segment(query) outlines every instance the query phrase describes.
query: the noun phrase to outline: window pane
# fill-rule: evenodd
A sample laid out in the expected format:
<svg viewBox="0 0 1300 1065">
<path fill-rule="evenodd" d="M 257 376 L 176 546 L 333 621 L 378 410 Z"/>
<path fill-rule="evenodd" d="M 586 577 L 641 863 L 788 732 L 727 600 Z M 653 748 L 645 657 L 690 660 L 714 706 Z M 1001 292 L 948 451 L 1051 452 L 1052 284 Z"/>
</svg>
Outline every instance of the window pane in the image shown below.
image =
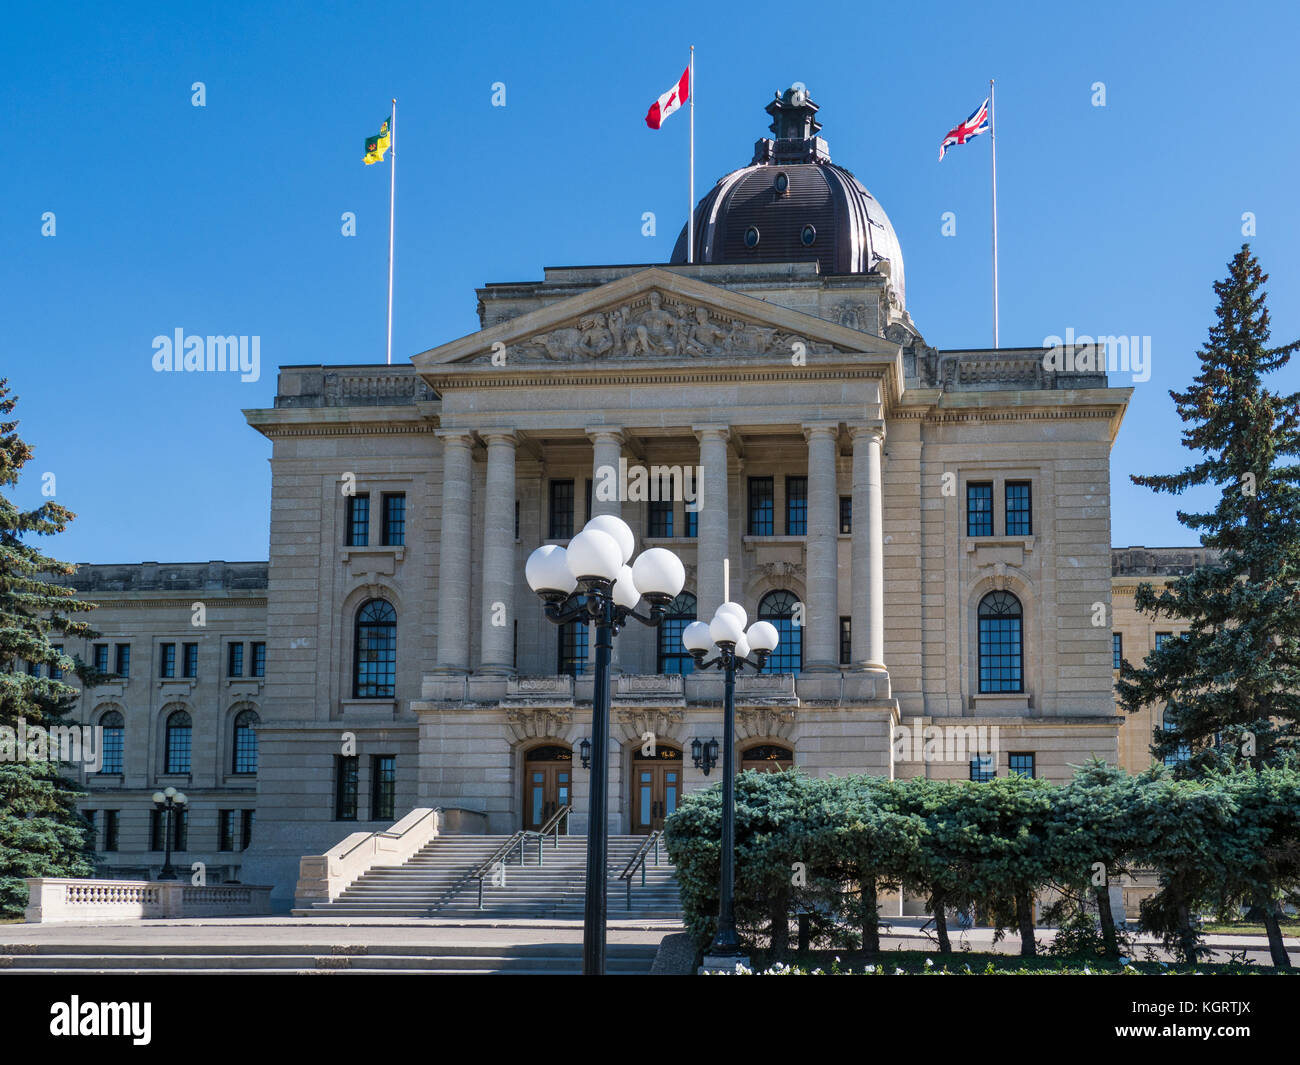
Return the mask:
<svg viewBox="0 0 1300 1065">
<path fill-rule="evenodd" d="M 698 511 L 689 509 L 690 506 L 694 506 L 696 504 L 689 504 L 684 513 L 685 523 L 685 537 L 694 538 L 698 537 Z"/>
<path fill-rule="evenodd" d="M 992 483 L 972 483 L 967 485 L 967 536 L 991 536 L 993 532 L 993 517 L 992 510 L 993 488 Z"/>
<path fill-rule="evenodd" d="M 370 600 L 362 606 L 357 615 L 354 650 L 355 658 L 354 685 L 354 698 L 392 698 L 395 692 L 396 646 L 396 615 L 392 606 L 384 600 Z"/>
<path fill-rule="evenodd" d="M 115 664 L 114 673 L 118 676 L 124 678 L 129 678 L 130 672 L 130 653 L 131 649 L 130 644 L 120 643 L 116 645 L 115 654 Z"/>
<path fill-rule="evenodd" d="M 807 535 L 807 476 L 786 477 L 786 535 Z"/>
<path fill-rule="evenodd" d="M 850 534 L 852 531 L 852 496 L 842 496 L 839 500 L 839 532 L 842 534 Z"/>
<path fill-rule="evenodd" d="M 165 643 L 160 645 L 159 652 L 159 677 L 164 678 L 173 678 L 175 674 L 176 644 L 172 643 Z"/>
<path fill-rule="evenodd" d="M 760 536 L 774 536 L 774 479 L 770 477 L 749 479 L 749 535 Z"/>
<path fill-rule="evenodd" d="M 558 654 L 557 673 L 574 676 L 580 676 L 586 674 L 588 657 L 588 624 L 580 619 L 560 626 L 558 637 Z"/>
<path fill-rule="evenodd" d="M 1031 778 L 1035 777 L 1035 755 L 1031 753 L 1010 753 L 1009 758 L 1009 770 L 1011 774 L 1024 776 Z"/>
<path fill-rule="evenodd" d="M 183 676 L 187 678 L 193 678 L 197 677 L 198 652 L 198 643 L 185 643 L 183 646 Z"/>
<path fill-rule="evenodd" d="M 358 758 L 354 756 L 341 756 L 336 756 L 336 793 L 335 820 L 357 820 Z"/>
<path fill-rule="evenodd" d="M 115 711 L 104 714 L 100 721 L 101 733 L 100 739 L 102 754 L 100 773 L 111 774 L 121 774 L 123 770 L 124 744 L 124 724 L 122 715 Z"/>
<path fill-rule="evenodd" d="M 1023 692 L 1022 651 L 1022 612 L 1019 600 L 1008 592 L 998 591 L 985 596 L 979 605 L 978 636 L 979 689 L 980 693 Z"/>
<path fill-rule="evenodd" d="M 684 647 L 681 638 L 685 627 L 696 619 L 696 597 L 683 591 L 669 605 L 667 614 L 658 629 L 658 672 L 662 674 L 691 674 L 694 669 L 694 660 Z"/>
<path fill-rule="evenodd" d="M 574 482 L 570 480 L 552 480 L 550 484 L 549 539 L 570 539 L 574 534 Z"/>
<path fill-rule="evenodd" d="M 256 773 L 258 765 L 258 746 L 255 728 L 260 719 L 254 710 L 244 710 L 236 717 L 234 728 L 234 749 L 233 772 L 237 774 L 248 773 Z"/>
<path fill-rule="evenodd" d="M 654 537 L 673 537 L 673 500 L 651 500 L 648 504 L 648 521 L 647 536 Z"/>
<path fill-rule="evenodd" d="M 970 760 L 970 780 L 976 782 L 988 782 L 996 777 L 996 769 L 992 755 L 978 755 Z"/>
<path fill-rule="evenodd" d="M 372 803 L 371 820 L 393 820 L 395 815 L 395 756 L 391 755 L 373 756 L 371 765 L 372 781 Z"/>
<path fill-rule="evenodd" d="M 347 508 L 345 546 L 368 546 L 369 520 L 369 495 L 364 493 L 348 497 Z"/>
<path fill-rule="evenodd" d="M 183 711 L 176 711 L 168 717 L 166 732 L 166 773 L 189 773 L 191 769 L 192 724 L 189 714 Z"/>
<path fill-rule="evenodd" d="M 1122 633 L 1112 633 L 1112 668 L 1117 670 L 1122 667 Z"/>
<path fill-rule="evenodd" d="M 244 643 L 231 643 L 228 647 L 228 677 L 242 677 L 244 665 Z"/>
<path fill-rule="evenodd" d="M 758 614 L 759 619 L 769 621 L 777 628 L 779 635 L 778 646 L 769 658 L 763 673 L 800 673 L 802 665 L 802 625 L 794 624 L 798 601 L 792 592 L 779 590 L 768 593 L 760 602 Z"/>
<path fill-rule="evenodd" d="M 405 515 L 405 493 L 383 494 L 382 501 L 383 510 L 382 521 L 382 544 L 390 546 L 404 545 Z"/>
<path fill-rule="evenodd" d="M 105 674 L 109 672 L 109 649 L 107 644 L 96 644 L 93 648 L 93 665 L 95 670 Z"/>
<path fill-rule="evenodd" d="M 840 617 L 840 655 L 839 660 L 841 665 L 851 665 L 852 655 L 851 622 L 851 617 Z"/>
<path fill-rule="evenodd" d="M 1032 531 L 1031 494 L 1030 482 L 1007 482 L 1005 489 L 1006 517 L 1006 533 L 1010 536 L 1014 535 L 1025 536 L 1030 535 Z"/>
<path fill-rule="evenodd" d="M 251 676 L 256 677 L 265 677 L 266 646 L 265 642 L 254 642 L 252 645 L 252 661 Z"/>
</svg>

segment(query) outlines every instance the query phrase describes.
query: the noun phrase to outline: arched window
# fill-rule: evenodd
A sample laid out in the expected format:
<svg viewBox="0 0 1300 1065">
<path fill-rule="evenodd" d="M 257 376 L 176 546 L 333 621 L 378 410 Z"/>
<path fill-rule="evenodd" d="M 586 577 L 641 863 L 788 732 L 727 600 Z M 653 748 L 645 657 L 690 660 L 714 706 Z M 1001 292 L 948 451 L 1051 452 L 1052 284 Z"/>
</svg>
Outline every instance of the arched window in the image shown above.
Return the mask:
<svg viewBox="0 0 1300 1065">
<path fill-rule="evenodd" d="M 98 772 L 105 774 L 122 774 L 124 770 L 124 716 L 118 711 L 109 711 L 100 718 L 100 747 L 102 754 L 101 766 Z"/>
<path fill-rule="evenodd" d="M 667 612 L 658 629 L 658 672 L 662 674 L 691 674 L 694 668 L 694 660 L 682 644 L 682 634 L 686 626 L 697 619 L 697 603 L 695 595 L 682 591 L 668 606 Z"/>
<path fill-rule="evenodd" d="M 363 604 L 358 612 L 355 626 L 353 698 L 392 698 L 395 693 L 396 647 L 396 611 L 386 600 L 372 599 Z"/>
<path fill-rule="evenodd" d="M 740 755 L 741 771 L 750 769 L 769 772 L 778 772 L 790 769 L 793 765 L 793 753 L 789 748 L 779 745 L 761 744 L 747 749 Z"/>
<path fill-rule="evenodd" d="M 255 728 L 261 722 L 258 715 L 253 709 L 244 709 L 234 718 L 233 769 L 234 774 L 251 774 L 257 772 L 258 756 L 258 746 Z"/>
<path fill-rule="evenodd" d="M 165 773 L 189 773 L 191 769 L 192 731 L 192 719 L 186 711 L 178 710 L 169 715 L 166 722 L 166 748 Z"/>
<path fill-rule="evenodd" d="M 1019 599 L 1009 592 L 998 590 L 985 595 L 978 606 L 978 649 L 979 689 L 980 693 L 1020 692 L 1024 691 L 1023 670 L 1023 612 Z"/>
<path fill-rule="evenodd" d="M 799 601 L 793 593 L 785 590 L 775 590 L 764 596 L 759 604 L 758 619 L 771 622 L 779 632 L 779 643 L 762 672 L 769 673 L 800 673 L 802 665 L 802 624 L 795 624 L 796 610 L 799 606 Z"/>
<path fill-rule="evenodd" d="M 1179 745 L 1174 751 L 1165 755 L 1163 761 L 1165 766 L 1172 769 L 1177 767 L 1187 762 L 1190 756 L 1190 747 L 1185 743 Z M 1167 732 L 1173 732 L 1177 730 L 1178 726 L 1172 709 L 1166 708 L 1163 713 L 1162 720 L 1162 727 Z"/>
</svg>

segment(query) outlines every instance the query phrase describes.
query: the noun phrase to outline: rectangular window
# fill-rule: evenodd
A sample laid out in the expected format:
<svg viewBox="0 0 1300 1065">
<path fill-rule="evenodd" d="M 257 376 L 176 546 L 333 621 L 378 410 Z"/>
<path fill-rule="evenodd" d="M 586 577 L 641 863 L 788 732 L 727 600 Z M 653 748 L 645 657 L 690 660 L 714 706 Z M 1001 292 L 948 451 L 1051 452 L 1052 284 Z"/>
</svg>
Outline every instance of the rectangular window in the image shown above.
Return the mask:
<svg viewBox="0 0 1300 1065">
<path fill-rule="evenodd" d="M 363 547 L 369 544 L 369 495 L 364 493 L 347 497 L 345 546 Z"/>
<path fill-rule="evenodd" d="M 786 491 L 786 535 L 799 536 L 807 535 L 807 476 L 788 476 L 785 481 Z"/>
<path fill-rule="evenodd" d="M 400 546 L 405 544 L 405 493 L 385 493 L 382 497 L 382 544 L 386 546 Z"/>
<path fill-rule="evenodd" d="M 752 536 L 774 536 L 774 477 L 748 478 L 748 534 Z"/>
<path fill-rule="evenodd" d="M 1122 666 L 1123 655 L 1122 638 L 1122 633 L 1112 633 L 1112 669 L 1119 670 Z"/>
<path fill-rule="evenodd" d="M 1169 632 L 1157 632 L 1155 635 L 1155 650 L 1161 650 L 1167 642 L 1173 637 L 1173 633 Z"/>
<path fill-rule="evenodd" d="M 173 843 L 173 850 L 177 852 L 185 852 L 188 848 L 188 821 L 189 811 L 186 806 L 172 811 Z"/>
<path fill-rule="evenodd" d="M 97 822 L 97 815 L 98 811 L 93 809 L 83 809 L 81 812 L 90 824 L 92 832 L 91 839 L 91 845 L 92 849 L 98 849 L 99 843 L 99 830 Z"/>
<path fill-rule="evenodd" d="M 996 768 L 993 755 L 978 755 L 970 759 L 970 780 L 974 782 L 988 782 L 996 777 Z"/>
<path fill-rule="evenodd" d="M 119 848 L 120 810 L 103 810 L 104 816 L 102 847 L 103 852 L 116 852 Z"/>
<path fill-rule="evenodd" d="M 159 678 L 174 678 L 176 662 L 176 643 L 161 643 L 159 647 Z"/>
<path fill-rule="evenodd" d="M 993 483 L 967 483 L 967 536 L 993 536 Z"/>
<path fill-rule="evenodd" d="M 1032 516 L 1031 483 L 1026 481 L 1008 481 L 1005 486 L 1005 507 L 1006 535 L 1011 536 L 1028 536 L 1032 534 Z"/>
<path fill-rule="evenodd" d="M 358 789 L 358 773 L 359 757 L 338 755 L 335 758 L 335 820 L 344 821 L 355 821 L 357 817 Z"/>
<path fill-rule="evenodd" d="M 241 811 L 241 849 L 247 849 L 252 841 L 256 812 L 252 809 L 246 809 Z"/>
<path fill-rule="evenodd" d="M 395 756 L 391 755 L 372 756 L 371 769 L 371 820 L 390 821 L 395 818 L 395 791 L 396 777 Z"/>
<path fill-rule="evenodd" d="M 266 664 L 266 646 L 265 642 L 255 642 L 251 643 L 252 656 L 250 676 L 254 677 L 264 677 Z"/>
<path fill-rule="evenodd" d="M 588 623 L 579 620 L 560 625 L 558 635 L 558 652 L 557 673 L 578 676 L 584 675 L 587 669 L 588 653 Z"/>
<path fill-rule="evenodd" d="M 228 644 L 228 663 L 227 676 L 232 677 L 242 677 L 244 669 L 244 646 L 242 642 Z"/>
<path fill-rule="evenodd" d="M 1014 752 L 1009 754 L 1009 771 L 1011 775 L 1018 775 L 1030 778 L 1035 778 L 1035 755 L 1031 752 Z"/>
<path fill-rule="evenodd" d="M 839 618 L 840 628 L 840 639 L 839 660 L 841 665 L 851 665 L 852 646 L 851 641 L 851 617 L 845 616 Z"/>
<path fill-rule="evenodd" d="M 49 671 L 49 678 L 55 680 L 60 680 L 63 676 L 63 669 L 51 663 Z M 55 654 L 62 655 L 63 651 L 63 644 L 55 644 L 51 646 Z"/>
<path fill-rule="evenodd" d="M 131 645 L 127 643 L 117 643 L 115 649 L 115 675 L 125 679 L 130 677 L 130 659 Z"/>
<path fill-rule="evenodd" d="M 673 501 L 669 500 L 652 500 L 648 502 L 648 516 L 647 537 L 673 537 Z"/>
<path fill-rule="evenodd" d="M 187 678 L 196 678 L 198 673 L 198 643 L 185 643 L 183 646 L 183 676 Z"/>
<path fill-rule="evenodd" d="M 35 677 L 39 677 L 41 673 L 41 668 L 40 663 L 31 661 L 25 661 L 25 670 L 28 675 Z"/>
<path fill-rule="evenodd" d="M 839 499 L 839 530 L 840 534 L 851 534 L 852 530 L 852 496 L 841 496 Z"/>
<path fill-rule="evenodd" d="M 570 539 L 574 534 L 574 480 L 552 480 L 549 484 L 549 539 Z"/>
<path fill-rule="evenodd" d="M 172 840 L 172 851 L 177 852 L 187 851 L 188 831 L 188 810 L 183 808 L 174 808 L 171 812 Z M 151 811 L 151 850 L 161 852 L 165 851 L 165 835 L 167 820 L 167 812 L 155 809 Z"/>
<path fill-rule="evenodd" d="M 232 809 L 220 809 L 219 814 L 219 836 L 218 847 L 219 851 L 227 852 L 235 850 L 236 811 Z"/>
<path fill-rule="evenodd" d="M 693 510 L 688 507 L 684 512 L 685 536 L 689 538 L 698 538 L 698 510 Z"/>
<path fill-rule="evenodd" d="M 101 721 L 101 766 L 99 772 L 105 774 L 122 774 L 124 753 L 124 729 L 121 716 L 115 713 L 105 714 Z"/>
<path fill-rule="evenodd" d="M 95 644 L 93 647 L 93 665 L 95 670 L 100 673 L 108 674 L 109 670 L 109 648 L 107 644 Z"/>
<path fill-rule="evenodd" d="M 165 812 L 154 808 L 151 812 L 150 831 L 150 850 L 160 852 L 164 851 L 165 845 L 164 831 L 165 823 Z"/>
</svg>

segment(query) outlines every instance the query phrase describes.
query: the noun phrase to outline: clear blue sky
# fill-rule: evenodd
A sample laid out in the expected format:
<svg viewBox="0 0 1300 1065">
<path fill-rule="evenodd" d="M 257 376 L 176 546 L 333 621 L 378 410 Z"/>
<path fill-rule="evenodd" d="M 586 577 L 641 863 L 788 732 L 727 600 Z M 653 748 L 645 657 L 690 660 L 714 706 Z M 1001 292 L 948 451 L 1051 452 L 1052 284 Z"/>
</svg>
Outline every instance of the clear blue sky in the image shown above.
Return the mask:
<svg viewBox="0 0 1300 1065">
<path fill-rule="evenodd" d="M 1300 336 L 1295 50 L 1300 21 L 1293 4 L 868 4 L 852 2 L 618 5 L 498 3 L 440 5 L 394 2 L 383 4 L 26 4 L 7 8 L 0 58 L 8 163 L 0 177 L 0 301 L 4 330 L 1 368 L 20 397 L 21 432 L 37 451 L 18 499 L 39 502 L 40 474 L 55 473 L 58 499 L 80 517 L 50 548 L 60 557 L 89 562 L 266 558 L 270 444 L 244 424 L 240 409 L 271 405 L 277 364 L 383 362 L 388 166 L 362 166 L 363 140 L 400 100 L 395 361 L 475 329 L 475 285 L 539 277 L 543 265 L 666 261 L 685 214 L 686 121 L 679 115 L 654 134 L 641 121 L 648 105 L 680 75 L 691 42 L 697 46 L 697 196 L 728 170 L 747 163 L 773 91 L 802 80 L 819 104 L 833 159 L 854 171 L 891 214 L 906 257 L 909 311 L 929 342 L 941 348 L 990 345 L 988 137 L 936 160 L 941 135 L 984 99 L 989 76 L 997 77 L 1002 345 L 1029 345 L 1063 332 L 1150 335 L 1155 372 L 1137 390 L 1113 455 L 1113 543 L 1189 544 L 1170 500 L 1129 485 L 1128 473 L 1172 470 L 1186 462 L 1167 389 L 1186 386 L 1212 315 L 1214 282 L 1240 244 L 1243 211 L 1257 216 L 1255 247 L 1268 273 L 1276 341 Z M 191 333 L 260 335 L 261 381 L 152 372 L 152 338 L 180 327 Z M 641 236 L 642 212 L 658 214 L 658 236 Z M 942 212 L 957 213 L 957 237 L 940 235 Z M 342 212 L 356 212 L 358 236 L 340 235 Z M 505 82 L 506 107 L 491 107 L 492 83 Z M 191 106 L 193 82 L 206 84 L 206 107 Z M 56 213 L 56 237 L 40 235 L 45 211 Z M 1096 81 L 1105 82 L 1106 107 L 1091 106 Z M 1297 389 L 1298 367 L 1278 383 Z"/>
</svg>

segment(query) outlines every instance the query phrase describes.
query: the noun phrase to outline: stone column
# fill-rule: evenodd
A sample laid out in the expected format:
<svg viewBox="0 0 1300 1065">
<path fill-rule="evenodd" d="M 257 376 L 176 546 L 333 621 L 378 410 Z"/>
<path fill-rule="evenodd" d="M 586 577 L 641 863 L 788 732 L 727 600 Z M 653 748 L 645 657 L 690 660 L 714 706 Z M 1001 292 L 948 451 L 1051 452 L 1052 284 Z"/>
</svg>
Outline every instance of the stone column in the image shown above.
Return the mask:
<svg viewBox="0 0 1300 1065">
<path fill-rule="evenodd" d="M 700 444 L 700 462 L 703 472 L 700 488 L 701 496 L 698 517 L 697 582 L 697 616 L 707 622 L 724 600 L 723 562 L 728 550 L 728 429 L 720 425 L 695 428 Z M 739 597 L 738 589 L 733 588 L 733 595 Z"/>
<path fill-rule="evenodd" d="M 479 672 L 490 675 L 509 675 L 513 673 L 512 655 L 515 612 L 514 598 L 515 568 L 514 515 L 516 492 L 515 466 L 517 439 L 513 433 L 506 431 L 480 432 L 487 445 L 488 454 L 484 504 L 484 534 L 482 559 L 481 648 Z"/>
<path fill-rule="evenodd" d="M 838 672 L 838 512 L 836 471 L 837 457 L 838 423 L 820 423 L 805 426 L 804 433 L 808 442 L 805 634 L 806 646 L 804 671 L 809 672 Z"/>
<path fill-rule="evenodd" d="M 601 473 L 602 467 L 612 471 L 613 477 L 612 486 L 617 494 L 618 484 L 618 477 L 624 439 L 622 432 L 616 429 L 588 430 L 588 435 L 593 443 L 593 465 L 592 516 L 608 514 L 621 518 L 621 501 L 617 496 L 612 500 L 602 500 L 599 496 L 600 487 L 609 474 L 602 477 Z"/>
<path fill-rule="evenodd" d="M 618 475 L 624 437 L 619 429 L 588 430 L 588 435 L 593 443 L 592 494 L 591 516 L 608 514 L 621 518 L 621 500 L 616 493 L 619 487 Z M 610 665 L 613 673 L 621 673 L 620 643 L 627 638 L 630 630 L 639 626 L 632 624 L 613 640 Z M 588 638 L 589 656 L 587 670 L 594 675 L 596 654 L 596 629 L 589 626 Z M 602 501 L 599 496 L 600 487 L 609 477 L 609 469 L 613 472 L 612 486 L 615 490 L 615 499 Z M 608 468 L 602 477 L 601 468 Z"/>
<path fill-rule="evenodd" d="M 884 660 L 884 615 L 882 485 L 881 459 L 884 435 L 883 424 L 857 426 L 851 430 L 853 442 L 852 525 L 852 654 L 854 670 L 886 672 Z"/>
<path fill-rule="evenodd" d="M 472 492 L 472 440 L 466 432 L 439 433 L 443 443 L 443 469 L 438 581 L 438 623 L 436 672 L 442 674 L 468 674 L 470 661 L 470 633 L 464 615 L 470 596 Z"/>
</svg>

